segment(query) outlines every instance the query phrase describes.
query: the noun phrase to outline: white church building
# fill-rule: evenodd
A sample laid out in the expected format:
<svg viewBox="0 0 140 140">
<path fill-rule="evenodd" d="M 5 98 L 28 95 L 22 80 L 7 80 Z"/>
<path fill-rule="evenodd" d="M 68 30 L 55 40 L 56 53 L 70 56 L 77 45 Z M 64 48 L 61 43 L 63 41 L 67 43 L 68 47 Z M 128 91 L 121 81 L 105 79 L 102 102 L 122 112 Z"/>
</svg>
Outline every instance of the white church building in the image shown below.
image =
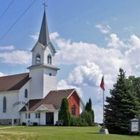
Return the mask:
<svg viewBox="0 0 140 140">
<path fill-rule="evenodd" d="M 28 67 L 29 73 L 23 73 L 19 74 L 0 77 L 0 124 L 24 124 L 35 125 L 33 124 L 40 125 L 55 125 L 58 120 L 58 114 L 61 104 L 62 98 L 67 98 L 69 105 L 69 111 L 72 116 L 78 117 L 84 108 L 84 104 L 77 93 L 76 89 L 67 89 L 57 90 L 57 85 L 56 81 L 57 71 L 60 69 L 56 67 L 55 62 L 55 55 L 56 51 L 53 45 L 50 41 L 48 28 L 45 9 L 44 13 L 40 31 L 37 43 L 36 43 L 31 51 L 32 53 L 32 64 Z"/>
</svg>

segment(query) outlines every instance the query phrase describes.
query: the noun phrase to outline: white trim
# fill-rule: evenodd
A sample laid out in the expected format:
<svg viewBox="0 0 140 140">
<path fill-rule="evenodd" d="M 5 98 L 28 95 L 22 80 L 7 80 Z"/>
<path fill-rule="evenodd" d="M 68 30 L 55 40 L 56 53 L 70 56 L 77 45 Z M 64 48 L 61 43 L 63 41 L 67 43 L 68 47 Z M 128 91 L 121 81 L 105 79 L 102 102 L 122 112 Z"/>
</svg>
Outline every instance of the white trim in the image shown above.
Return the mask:
<svg viewBox="0 0 140 140">
<path fill-rule="evenodd" d="M 34 112 L 41 111 L 50 111 L 55 112 L 55 109 L 49 109 L 45 106 L 43 104 L 39 106 Z M 40 110 L 41 107 L 45 108 Z"/>
</svg>

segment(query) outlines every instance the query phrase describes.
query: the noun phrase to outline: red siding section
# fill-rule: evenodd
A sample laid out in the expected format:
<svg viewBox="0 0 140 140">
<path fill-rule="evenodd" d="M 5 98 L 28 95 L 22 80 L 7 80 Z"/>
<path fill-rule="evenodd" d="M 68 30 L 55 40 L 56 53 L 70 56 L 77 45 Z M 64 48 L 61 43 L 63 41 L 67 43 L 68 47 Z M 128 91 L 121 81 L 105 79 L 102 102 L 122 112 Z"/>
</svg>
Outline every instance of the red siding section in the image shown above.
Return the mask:
<svg viewBox="0 0 140 140">
<path fill-rule="evenodd" d="M 76 107 L 76 117 L 79 117 L 80 113 L 80 100 L 76 92 L 74 92 L 68 99 L 69 107 L 69 111 L 72 116 L 72 106 L 75 105 Z"/>
</svg>

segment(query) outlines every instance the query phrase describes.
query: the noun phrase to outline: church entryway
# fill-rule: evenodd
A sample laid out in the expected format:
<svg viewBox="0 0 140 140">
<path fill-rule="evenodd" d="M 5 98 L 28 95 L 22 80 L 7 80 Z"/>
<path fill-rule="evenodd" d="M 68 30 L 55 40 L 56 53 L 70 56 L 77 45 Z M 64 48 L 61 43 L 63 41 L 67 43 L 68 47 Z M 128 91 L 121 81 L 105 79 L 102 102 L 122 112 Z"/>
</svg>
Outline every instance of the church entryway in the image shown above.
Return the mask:
<svg viewBox="0 0 140 140">
<path fill-rule="evenodd" d="M 53 125 L 54 115 L 54 113 L 52 112 L 47 112 L 46 115 L 46 125 Z"/>
</svg>

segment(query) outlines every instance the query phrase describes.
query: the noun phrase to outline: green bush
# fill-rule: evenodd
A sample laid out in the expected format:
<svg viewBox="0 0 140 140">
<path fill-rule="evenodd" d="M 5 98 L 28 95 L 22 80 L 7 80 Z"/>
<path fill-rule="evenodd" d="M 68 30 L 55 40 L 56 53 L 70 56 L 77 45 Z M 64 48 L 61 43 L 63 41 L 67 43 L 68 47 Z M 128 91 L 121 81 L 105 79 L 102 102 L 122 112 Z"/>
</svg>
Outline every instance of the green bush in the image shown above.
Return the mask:
<svg viewBox="0 0 140 140">
<path fill-rule="evenodd" d="M 70 126 L 88 126 L 87 122 L 82 118 L 78 117 L 80 118 L 75 117 L 71 117 L 70 120 Z"/>
<path fill-rule="evenodd" d="M 94 124 L 92 117 L 92 112 L 89 112 L 85 110 L 81 113 L 81 118 L 82 118 L 87 122 L 88 126 L 93 126 Z"/>
</svg>

